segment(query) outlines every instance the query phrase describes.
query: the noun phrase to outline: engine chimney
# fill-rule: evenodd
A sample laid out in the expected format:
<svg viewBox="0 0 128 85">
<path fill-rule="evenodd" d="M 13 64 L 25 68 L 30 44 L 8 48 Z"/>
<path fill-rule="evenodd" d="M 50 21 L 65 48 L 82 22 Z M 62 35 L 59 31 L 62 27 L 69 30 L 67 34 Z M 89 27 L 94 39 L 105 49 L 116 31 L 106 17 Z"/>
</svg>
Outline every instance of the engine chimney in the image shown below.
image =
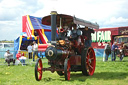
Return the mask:
<svg viewBox="0 0 128 85">
<path fill-rule="evenodd" d="M 50 15 L 51 13 L 51 41 L 56 41 L 56 18 L 57 12 L 55 11 L 51 11 Z"/>
</svg>

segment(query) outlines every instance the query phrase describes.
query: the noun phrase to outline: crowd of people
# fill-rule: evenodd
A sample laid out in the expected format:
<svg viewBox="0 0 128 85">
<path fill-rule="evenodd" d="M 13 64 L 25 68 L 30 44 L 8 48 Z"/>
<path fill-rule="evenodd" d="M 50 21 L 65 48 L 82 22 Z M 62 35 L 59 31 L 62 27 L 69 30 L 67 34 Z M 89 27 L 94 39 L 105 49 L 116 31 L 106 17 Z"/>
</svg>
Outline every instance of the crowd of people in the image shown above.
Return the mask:
<svg viewBox="0 0 128 85">
<path fill-rule="evenodd" d="M 20 51 L 22 50 L 18 50 L 18 53 L 16 55 L 16 59 L 14 58 L 12 53 L 8 50 L 7 50 L 4 55 L 5 59 L 5 62 L 9 63 L 8 64 L 9 67 L 10 65 L 10 63 L 13 62 L 13 65 L 18 64 L 21 62 L 22 66 L 26 65 L 26 63 L 25 62 L 27 58 L 25 58 L 27 57 L 23 55 L 25 54 Z M 33 40 L 33 44 L 29 44 L 29 46 L 27 48 L 28 54 L 28 58 L 30 59 L 34 58 L 33 59 L 34 62 L 35 60 L 35 54 L 38 58 L 39 57 L 38 54 L 38 44 L 34 41 Z M 32 56 L 32 51 L 33 53 L 33 58 Z"/>
<path fill-rule="evenodd" d="M 74 40 L 78 40 L 79 36 L 83 35 L 85 39 L 85 44 L 84 42 L 86 48 L 87 47 L 91 47 L 92 40 L 91 37 L 91 33 L 94 33 L 94 30 L 86 26 L 81 28 L 78 28 L 76 24 L 72 24 L 71 27 L 70 27 L 66 25 L 64 25 L 62 29 L 60 29 L 58 26 L 58 30 L 61 30 L 63 29 L 63 31 L 59 31 L 58 39 L 64 39 L 65 40 L 68 36 L 68 39 L 73 41 Z"/>
<path fill-rule="evenodd" d="M 115 61 L 116 60 L 116 56 L 117 54 L 120 58 L 120 60 L 121 62 L 124 56 L 124 47 L 123 43 L 124 44 L 123 42 L 120 47 L 118 47 L 117 42 L 114 42 L 112 46 L 112 48 L 110 42 L 109 42 L 107 43 L 106 44 L 106 45 L 104 49 L 105 59 L 104 61 L 108 61 L 108 58 L 110 54 L 111 56 L 111 61 Z M 71 30 L 70 35 L 69 39 L 70 38 L 71 39 L 75 39 L 76 41 L 76 37 L 77 39 L 79 35 L 81 35 L 85 36 L 85 47 L 90 47 L 92 42 L 91 37 L 91 33 L 94 33 L 94 30 L 89 28 L 85 26 L 85 28 L 81 30 L 77 29 L 77 27 L 78 26 L 74 25 L 72 26 L 74 30 Z M 35 54 L 39 59 L 38 52 L 38 45 L 34 40 L 32 45 L 30 42 L 27 48 L 28 54 L 28 58 L 30 59 L 34 58 L 33 59 L 33 61 L 35 61 Z M 15 59 L 13 58 L 13 54 L 10 53 L 9 50 L 7 50 L 4 56 L 5 56 L 5 60 L 8 64 L 8 66 L 10 66 L 10 62 L 13 62 L 13 66 L 15 63 Z M 20 49 L 16 55 L 16 61 L 23 63 L 21 64 L 24 65 L 25 65 L 25 62 L 26 58 L 23 53 L 21 53 Z M 63 31 L 65 32 L 60 32 L 58 38 L 58 39 L 63 38 L 65 39 L 65 36 L 63 35 L 67 35 L 68 38 L 68 35 L 69 34 L 64 34 L 68 32 L 67 31 Z M 33 58 L 32 56 L 32 51 L 33 53 Z"/>
<path fill-rule="evenodd" d="M 85 47 L 91 47 L 92 40 L 91 37 L 91 33 L 94 33 L 94 30 L 85 26 L 85 28 L 81 30 L 77 28 L 78 27 L 74 24 L 73 23 L 72 28 L 71 27 L 69 31 L 68 26 L 66 26 L 67 28 L 65 29 L 68 29 L 68 34 L 67 31 L 63 31 L 62 34 L 60 31 L 59 35 L 60 33 L 59 37 L 61 37 L 58 39 L 66 39 L 64 38 L 67 34 L 67 38 L 68 36 L 70 40 L 74 40 L 72 39 L 77 40 L 78 38 L 78 36 L 83 35 L 85 38 L 85 43 L 84 41 Z M 111 54 L 111 61 L 115 61 L 116 60 L 116 56 L 120 57 L 120 60 L 121 62 L 124 56 L 124 45 L 123 41 L 119 47 L 118 48 L 117 42 L 114 42 L 112 46 L 111 47 L 111 43 L 109 42 L 107 42 L 105 48 L 104 49 L 104 53 L 105 57 L 104 61 L 108 61 L 108 58 Z M 72 29 L 73 27 L 73 31 Z"/>
<path fill-rule="evenodd" d="M 125 54 L 124 53 L 124 49 L 125 47 L 123 41 L 120 46 L 116 45 L 119 43 L 115 42 L 113 43 L 111 47 L 111 45 L 109 41 L 105 46 L 104 51 L 105 56 L 105 60 L 103 61 L 108 61 L 108 58 L 110 54 L 111 56 L 111 61 L 116 61 L 116 57 L 117 55 L 120 59 L 121 62 Z"/>
<path fill-rule="evenodd" d="M 116 45 L 119 43 L 115 42 L 113 43 L 111 47 L 111 43 L 109 42 L 107 42 L 105 48 L 104 47 L 105 60 L 103 61 L 108 61 L 108 58 L 110 54 L 111 56 L 111 61 L 115 61 L 116 60 L 116 56 L 118 56 L 120 59 L 121 62 L 123 58 L 125 54 L 124 55 L 124 51 L 125 47 L 123 41 L 120 46 Z M 79 35 L 81 35 L 85 36 L 85 44 L 84 42 L 85 46 L 86 47 L 91 47 L 92 40 L 91 37 L 91 33 L 94 33 L 94 30 L 89 28 L 85 26 L 85 28 L 81 30 L 77 29 L 76 25 L 74 25 L 72 26 L 74 30 L 72 30 L 70 34 L 70 38 L 72 38 L 76 40 L 77 39 Z"/>
</svg>

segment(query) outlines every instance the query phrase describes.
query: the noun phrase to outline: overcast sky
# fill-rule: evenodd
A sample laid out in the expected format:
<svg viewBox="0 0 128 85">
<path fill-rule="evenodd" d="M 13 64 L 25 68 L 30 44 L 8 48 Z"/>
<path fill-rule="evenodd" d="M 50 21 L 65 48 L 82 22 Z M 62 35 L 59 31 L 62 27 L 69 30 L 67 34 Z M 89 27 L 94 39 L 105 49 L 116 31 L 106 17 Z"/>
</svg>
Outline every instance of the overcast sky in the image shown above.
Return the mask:
<svg viewBox="0 0 128 85">
<path fill-rule="evenodd" d="M 13 40 L 17 38 L 20 34 L 22 30 L 22 16 L 25 15 L 29 15 L 38 17 L 42 17 L 48 15 L 49 15 L 52 10 L 56 10 L 59 13 L 72 15 L 82 19 L 94 22 L 96 22 L 99 24 L 100 28 L 109 27 L 113 27 L 128 26 L 128 0 L 0 0 L 0 40 Z"/>
</svg>

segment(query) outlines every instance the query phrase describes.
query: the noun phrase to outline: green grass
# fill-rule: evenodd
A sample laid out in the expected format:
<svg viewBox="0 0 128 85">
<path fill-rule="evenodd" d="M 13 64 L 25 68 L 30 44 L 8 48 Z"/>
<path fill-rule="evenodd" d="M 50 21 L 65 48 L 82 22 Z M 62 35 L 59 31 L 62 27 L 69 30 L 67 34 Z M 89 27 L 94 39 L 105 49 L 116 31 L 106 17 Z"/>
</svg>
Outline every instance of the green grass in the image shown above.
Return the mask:
<svg viewBox="0 0 128 85">
<path fill-rule="evenodd" d="M 128 57 L 125 57 L 121 63 L 119 60 L 119 58 L 118 57 L 116 62 L 111 62 L 109 58 L 109 61 L 107 62 L 100 61 L 103 59 L 101 58 L 97 58 L 96 67 L 96 68 L 95 72 L 93 76 L 83 76 L 81 72 L 71 72 L 71 80 L 66 82 L 64 76 L 60 77 L 56 72 L 52 73 L 48 71 L 44 72 L 43 71 L 42 79 L 41 81 L 37 81 L 35 80 L 34 71 L 34 66 L 35 68 L 34 62 L 32 65 L 22 66 L 21 65 L 15 66 L 0 65 L 0 85 L 127 85 L 128 83 Z M 48 61 L 45 59 L 42 61 L 46 63 L 43 63 L 44 67 L 46 67 L 48 66 L 46 62 Z"/>
</svg>

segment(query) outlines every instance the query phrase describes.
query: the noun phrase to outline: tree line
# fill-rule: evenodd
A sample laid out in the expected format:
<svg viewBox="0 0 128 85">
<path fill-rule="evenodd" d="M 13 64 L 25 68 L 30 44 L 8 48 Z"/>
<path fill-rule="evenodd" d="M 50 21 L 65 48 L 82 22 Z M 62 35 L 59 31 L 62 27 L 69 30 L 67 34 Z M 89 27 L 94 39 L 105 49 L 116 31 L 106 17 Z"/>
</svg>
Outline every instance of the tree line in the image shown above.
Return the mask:
<svg viewBox="0 0 128 85">
<path fill-rule="evenodd" d="M 14 43 L 14 41 L 12 40 L 0 40 L 0 43 Z"/>
</svg>

